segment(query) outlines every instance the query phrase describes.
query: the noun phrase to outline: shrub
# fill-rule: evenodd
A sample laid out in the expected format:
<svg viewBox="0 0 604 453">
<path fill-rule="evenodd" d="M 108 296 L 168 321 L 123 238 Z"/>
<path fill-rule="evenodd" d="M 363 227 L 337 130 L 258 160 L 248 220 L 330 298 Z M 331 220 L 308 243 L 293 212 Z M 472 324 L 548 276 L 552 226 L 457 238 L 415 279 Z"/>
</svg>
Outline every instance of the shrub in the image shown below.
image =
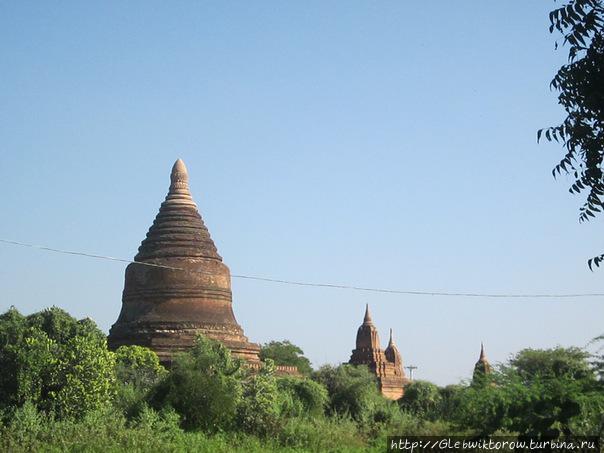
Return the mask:
<svg viewBox="0 0 604 453">
<path fill-rule="evenodd" d="M 157 409 L 172 407 L 180 416 L 184 427 L 188 429 L 198 429 L 209 432 L 228 429 L 232 427 L 242 395 L 240 361 L 231 357 L 230 351 L 218 342 L 199 335 L 193 348 L 188 352 L 177 355 L 169 374 L 151 392 L 149 400 L 152 406 Z"/>
<path fill-rule="evenodd" d="M 442 401 L 442 396 L 438 386 L 427 381 L 413 381 L 406 385 L 403 397 L 399 400 L 399 404 L 402 409 L 416 416 L 430 420 L 435 420 L 441 416 Z"/>
<path fill-rule="evenodd" d="M 301 416 L 306 414 L 315 417 L 323 416 L 329 400 L 329 396 L 326 388 L 321 384 L 309 379 L 303 379 L 292 377 L 282 377 L 277 380 L 277 385 L 283 396 L 284 405 L 283 409 L 283 413 L 289 416 Z"/>
<path fill-rule="evenodd" d="M 121 411 L 129 418 L 136 417 L 145 406 L 149 391 L 167 375 L 167 370 L 160 364 L 158 356 L 151 350 L 147 348 L 139 346 L 121 346 L 115 351 L 117 388 L 114 404 Z"/>
<path fill-rule="evenodd" d="M 325 366 L 318 370 L 312 378 L 326 387 L 329 395 L 329 402 L 328 409 L 329 413 L 343 415 L 348 414 L 359 423 L 368 423 L 373 421 L 379 409 L 388 403 L 378 390 L 376 378 L 366 367 L 345 364 L 337 367 Z"/>
<path fill-rule="evenodd" d="M 105 340 L 100 341 L 92 336 L 81 337 L 77 336 L 69 340 L 61 350 L 61 354 L 58 361 L 51 371 L 51 389 L 48 394 L 49 404 L 51 410 L 60 417 L 80 417 L 90 411 L 102 409 L 110 404 L 115 391 L 115 367 L 114 356 L 107 348 Z"/>
<path fill-rule="evenodd" d="M 275 367 L 273 361 L 268 358 L 258 373 L 249 376 L 243 386 L 243 398 L 238 410 L 238 417 L 239 425 L 244 431 L 261 436 L 273 435 L 278 431 L 281 411 L 281 395 L 277 386 L 277 381 L 274 374 Z"/>
</svg>

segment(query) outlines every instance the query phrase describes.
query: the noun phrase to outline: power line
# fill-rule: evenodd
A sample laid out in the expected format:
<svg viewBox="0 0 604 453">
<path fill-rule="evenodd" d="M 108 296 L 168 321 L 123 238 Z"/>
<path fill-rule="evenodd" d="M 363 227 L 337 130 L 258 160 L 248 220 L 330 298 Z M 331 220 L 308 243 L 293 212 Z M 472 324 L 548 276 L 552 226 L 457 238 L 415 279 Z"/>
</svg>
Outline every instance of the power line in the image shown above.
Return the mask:
<svg viewBox="0 0 604 453">
<path fill-rule="evenodd" d="M 319 287 L 381 293 L 427 296 L 458 297 L 495 298 L 571 298 L 604 297 L 604 293 L 580 293 L 518 294 L 463 292 L 431 291 L 406 290 L 386 289 L 327 283 L 317 283 L 269 278 L 249 275 L 231 274 L 232 278 L 246 279 L 274 283 L 310 287 Z M 194 270 L 159 264 L 144 262 L 139 262 L 131 260 L 83 252 L 66 250 L 9 240 L 4 239 L 0 239 L 2 243 L 14 245 L 65 254 L 121 262 L 126 263 L 194 273 L 208 274 L 207 272 Z"/>
</svg>

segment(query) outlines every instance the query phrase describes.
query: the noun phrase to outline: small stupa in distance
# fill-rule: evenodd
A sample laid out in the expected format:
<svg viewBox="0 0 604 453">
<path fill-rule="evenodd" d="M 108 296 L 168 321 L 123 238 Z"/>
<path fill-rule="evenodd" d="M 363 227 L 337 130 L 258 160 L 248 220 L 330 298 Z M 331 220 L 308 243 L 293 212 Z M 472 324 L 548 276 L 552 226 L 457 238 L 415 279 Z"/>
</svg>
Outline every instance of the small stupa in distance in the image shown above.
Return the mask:
<svg viewBox="0 0 604 453">
<path fill-rule="evenodd" d="M 169 365 L 175 353 L 186 350 L 192 346 L 198 333 L 221 342 L 236 356 L 244 359 L 253 366 L 259 364 L 259 345 L 249 342 L 233 313 L 230 270 L 223 262 L 190 194 L 188 172 L 183 160 L 178 159 L 173 166 L 170 178 L 171 182 L 168 193 L 134 260 L 126 269 L 121 311 L 118 319 L 110 330 L 108 341 L 110 348 L 115 349 L 122 345 L 138 345 L 148 347 L 157 353 L 163 365 Z M 136 263 L 144 263 L 166 267 L 142 265 Z"/>
</svg>

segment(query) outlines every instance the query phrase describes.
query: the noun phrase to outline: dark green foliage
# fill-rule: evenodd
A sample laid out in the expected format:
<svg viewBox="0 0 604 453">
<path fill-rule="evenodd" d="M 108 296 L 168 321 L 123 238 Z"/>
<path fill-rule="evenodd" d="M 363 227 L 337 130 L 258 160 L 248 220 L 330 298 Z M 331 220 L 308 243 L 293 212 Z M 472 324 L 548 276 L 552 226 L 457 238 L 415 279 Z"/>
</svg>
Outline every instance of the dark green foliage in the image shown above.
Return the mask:
<svg viewBox="0 0 604 453">
<path fill-rule="evenodd" d="M 459 400 L 464 388 L 462 385 L 449 385 L 444 387 L 439 388 L 439 392 L 441 396 L 441 405 L 440 412 L 442 419 L 447 420 L 451 420 L 453 414 L 455 410 L 459 405 Z"/>
<path fill-rule="evenodd" d="M 11 309 L 0 317 L 0 336 L 3 340 L 0 346 L 0 381 L 2 388 L 0 395 L 0 408 L 18 407 L 28 401 L 40 409 L 54 413 L 58 417 L 81 416 L 89 411 L 98 409 L 109 404 L 114 392 L 114 368 L 113 355 L 107 350 L 105 338 L 92 321 L 78 321 L 62 310 L 54 307 L 25 317 L 21 316 L 15 309 Z"/>
<path fill-rule="evenodd" d="M 157 354 L 148 348 L 134 345 L 129 346 L 121 346 L 115 351 L 116 369 L 116 376 L 119 382 L 127 385 L 131 385 L 145 390 L 149 389 L 163 378 L 167 374 L 167 370 L 160 364 Z"/>
<path fill-rule="evenodd" d="M 231 433 L 221 433 L 210 436 L 200 432 L 185 432 L 179 426 L 178 416 L 170 411 L 157 412 L 148 408 L 142 411 L 137 418 L 129 422 L 120 413 L 110 410 L 95 411 L 78 420 L 58 420 L 37 411 L 32 404 L 18 410 L 10 424 L 5 427 L 0 426 L 0 450 L 13 453 L 48 452 L 96 452 L 100 453 L 113 452 L 189 452 L 212 453 L 257 453 L 286 451 L 274 441 L 265 439 L 261 441 L 255 437 L 235 432 Z M 329 437 L 322 441 L 328 446 Z M 337 444 L 332 440 L 331 445 Z"/>
<path fill-rule="evenodd" d="M 167 375 L 167 370 L 160 364 L 158 356 L 151 350 L 144 347 L 134 345 L 132 346 L 122 346 L 117 349 L 115 353 L 117 387 L 116 392 L 115 405 L 130 418 L 140 413 L 146 407 L 146 401 L 149 391 Z"/>
<path fill-rule="evenodd" d="M 88 412 L 100 409 L 109 405 L 115 392 L 115 364 L 113 355 L 107 348 L 105 340 L 100 340 L 93 336 L 75 336 L 65 343 L 60 350 L 60 357 L 51 370 L 51 388 L 48 394 L 51 410 L 60 417 L 80 417 Z"/>
<path fill-rule="evenodd" d="M 231 357 L 230 351 L 221 344 L 199 335 L 194 346 L 189 352 L 177 355 L 170 372 L 165 379 L 156 386 L 150 397 L 151 406 L 159 409 L 171 406 L 181 417 L 183 426 L 188 429 L 214 432 L 232 428 L 242 396 L 242 377 L 240 361 Z"/>
<path fill-rule="evenodd" d="M 0 315 L 0 409 L 10 406 L 18 402 L 19 384 L 16 375 L 16 366 L 18 359 L 19 349 L 15 345 L 21 345 L 25 326 L 26 318 L 17 311 L 16 307 L 11 307 L 8 311 Z"/>
<path fill-rule="evenodd" d="M 329 400 L 329 396 L 326 388 L 319 383 L 307 378 L 303 379 L 291 377 L 278 378 L 277 384 L 280 392 L 283 394 L 284 402 L 283 412 L 289 416 L 298 416 L 309 415 L 315 417 L 323 416 Z"/>
<path fill-rule="evenodd" d="M 579 348 L 525 349 L 490 374 L 484 385 L 464 384 L 442 388 L 419 380 L 408 385 L 404 396 L 397 404 L 381 396 L 375 378 L 366 367 L 346 365 L 322 368 L 310 378 L 276 377 L 270 358 L 259 372 L 243 367 L 221 344 L 199 336 L 193 350 L 178 356 L 170 372 L 163 369 L 153 351 L 136 346 L 123 347 L 114 353 L 108 351 L 104 339 L 91 321 L 79 322 L 55 308 L 25 318 L 13 308 L 0 316 L 1 405 L 0 412 L 0 451 L 377 451 L 382 451 L 388 435 L 479 435 L 500 434 L 546 436 L 561 434 L 588 435 L 602 433 L 604 424 L 604 384 L 598 377 L 604 361 L 600 353 L 591 365 L 587 354 Z"/>
<path fill-rule="evenodd" d="M 604 394 L 601 384 L 595 378 L 594 370 L 589 367 L 586 353 L 576 348 L 556 348 L 548 350 L 537 350 L 527 349 L 520 352 L 512 359 L 508 365 L 493 373 L 493 384 L 485 386 L 470 386 L 461 393 L 455 412 L 455 418 L 458 426 L 471 428 L 484 435 L 489 435 L 501 429 L 527 436 L 555 437 L 561 434 L 568 435 L 596 435 L 601 426 L 604 409 Z"/>
<path fill-rule="evenodd" d="M 65 311 L 57 307 L 52 307 L 27 316 L 26 321 L 27 326 L 38 329 L 46 333 L 49 338 L 60 344 L 64 344 L 76 336 L 89 336 L 101 341 L 105 341 L 105 335 L 96 325 L 91 319 L 87 318 L 81 320 L 77 320 Z"/>
<path fill-rule="evenodd" d="M 238 409 L 238 427 L 249 433 L 261 436 L 275 435 L 279 431 L 282 402 L 282 398 L 277 385 L 277 381 L 274 373 L 275 369 L 273 361 L 268 358 L 259 372 L 249 375 L 243 385 L 243 398 Z"/>
<path fill-rule="evenodd" d="M 578 379 L 593 378 L 593 372 L 587 360 L 589 356 L 587 352 L 575 347 L 567 348 L 557 347 L 557 348 L 545 350 L 525 349 L 519 352 L 515 357 L 510 360 L 510 366 L 515 369 L 521 378 L 526 381 L 530 381 L 537 378 L 558 378 L 567 377 L 573 379 Z"/>
<path fill-rule="evenodd" d="M 435 420 L 441 416 L 441 412 L 443 401 L 442 395 L 440 389 L 436 385 L 426 381 L 413 381 L 406 385 L 403 397 L 399 401 L 400 408 L 422 418 L 430 420 Z"/>
<path fill-rule="evenodd" d="M 356 366 L 345 364 L 337 367 L 325 366 L 320 368 L 312 378 L 326 387 L 329 395 L 329 401 L 328 410 L 330 414 L 348 415 L 358 422 L 367 424 L 385 417 L 390 411 L 384 408 L 389 404 L 378 390 L 376 378 L 365 366 Z"/>
<path fill-rule="evenodd" d="M 302 349 L 286 340 L 282 341 L 272 341 L 262 346 L 260 354 L 261 360 L 271 359 L 277 365 L 281 365 L 296 366 L 301 374 L 308 375 L 312 372 L 312 368 L 308 359 L 304 357 Z"/>
<path fill-rule="evenodd" d="M 547 140 L 561 143 L 567 153 L 553 171 L 554 176 L 563 172 L 572 176 L 574 181 L 568 191 L 577 194 L 587 191 L 586 203 L 580 209 L 579 221 L 586 221 L 602 211 L 604 191 L 604 180 L 602 170 L 604 149 L 604 6 L 601 0 L 571 0 L 550 13 L 550 32 L 558 31 L 564 38 L 562 45 L 568 45 L 568 63 L 560 68 L 551 82 L 550 87 L 558 91 L 558 102 L 565 110 L 567 115 L 562 124 L 537 131 L 539 140 L 543 134 Z M 588 260 L 589 267 L 598 266 L 604 259 L 603 255 Z"/>
<path fill-rule="evenodd" d="M 593 339 L 591 343 L 599 346 L 597 351 L 593 358 L 593 363 L 594 369 L 599 378 L 600 382 L 604 385 L 604 335 L 601 335 Z"/>
</svg>

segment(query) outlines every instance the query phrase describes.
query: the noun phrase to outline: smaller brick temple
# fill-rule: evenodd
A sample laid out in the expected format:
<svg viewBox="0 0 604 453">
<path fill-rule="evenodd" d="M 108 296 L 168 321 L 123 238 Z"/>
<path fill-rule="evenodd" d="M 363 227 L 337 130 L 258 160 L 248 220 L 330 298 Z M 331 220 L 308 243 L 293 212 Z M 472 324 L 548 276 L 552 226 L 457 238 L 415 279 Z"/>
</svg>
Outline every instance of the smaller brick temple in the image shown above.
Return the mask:
<svg viewBox="0 0 604 453">
<path fill-rule="evenodd" d="M 388 345 L 385 350 L 381 350 L 378 332 L 373 322 L 367 304 L 364 319 L 362 325 L 358 328 L 356 340 L 356 347 L 353 351 L 349 363 L 355 365 L 364 365 L 368 366 L 371 372 L 376 375 L 381 393 L 386 397 L 390 399 L 396 400 L 402 397 L 404 392 L 403 386 L 409 381 L 404 374 L 401 355 L 396 345 L 393 340 L 392 329 L 390 329 L 390 337 Z"/>
</svg>

